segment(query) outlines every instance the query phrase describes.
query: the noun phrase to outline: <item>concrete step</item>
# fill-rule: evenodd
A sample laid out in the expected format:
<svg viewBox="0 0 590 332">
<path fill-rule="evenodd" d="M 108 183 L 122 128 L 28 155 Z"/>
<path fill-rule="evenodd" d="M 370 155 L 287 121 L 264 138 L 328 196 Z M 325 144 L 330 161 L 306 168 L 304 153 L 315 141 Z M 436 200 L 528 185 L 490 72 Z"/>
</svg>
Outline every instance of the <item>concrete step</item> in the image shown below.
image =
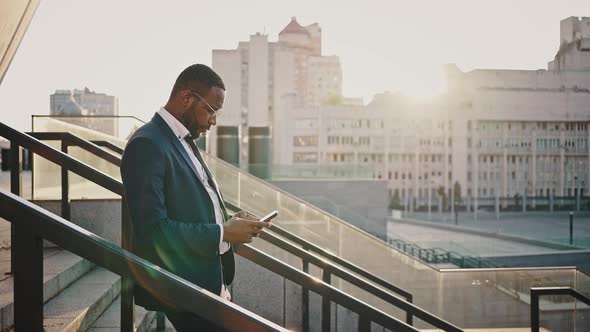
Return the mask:
<svg viewBox="0 0 590 332">
<path fill-rule="evenodd" d="M 163 330 L 158 330 L 157 327 L 157 323 L 156 319 L 153 319 L 152 323 L 151 323 L 146 332 L 176 332 L 176 330 L 168 319 L 166 317 L 165 322 L 165 329 Z"/>
<path fill-rule="evenodd" d="M 121 300 L 119 296 L 103 313 L 92 325 L 87 331 L 90 332 L 120 332 L 120 310 Z M 136 332 L 148 332 L 153 320 L 154 322 L 155 312 L 147 311 L 142 307 L 136 305 L 135 310 L 135 320 Z"/>
<path fill-rule="evenodd" d="M 119 296 L 120 290 L 120 277 L 117 275 L 101 267 L 96 267 L 85 275 L 76 281 L 58 295 L 45 304 L 44 309 L 44 319 L 43 323 L 45 332 L 62 331 L 84 331 L 91 327 L 96 320 L 113 302 Z"/>
<path fill-rule="evenodd" d="M 468 329 L 464 329 L 465 332 L 530 332 L 530 327 L 523 327 L 521 328 L 480 328 Z M 438 329 L 427 329 L 423 330 L 419 330 L 422 332 L 441 332 L 444 330 Z M 551 331 L 546 329 L 542 327 L 541 327 L 539 332 L 549 332 Z"/>
<path fill-rule="evenodd" d="M 63 291 L 75 281 L 84 275 L 93 268 L 93 264 L 70 252 L 57 248 L 44 250 L 44 262 L 43 260 L 44 273 L 43 278 L 44 302 L 51 300 L 58 294 Z M 0 304 L 1 326 L 2 331 L 10 329 L 14 324 L 14 298 L 13 277 L 4 273 L 0 274 Z M 10 270 L 10 249 L 4 249 L 0 251 L 0 271 L 5 272 Z"/>
</svg>

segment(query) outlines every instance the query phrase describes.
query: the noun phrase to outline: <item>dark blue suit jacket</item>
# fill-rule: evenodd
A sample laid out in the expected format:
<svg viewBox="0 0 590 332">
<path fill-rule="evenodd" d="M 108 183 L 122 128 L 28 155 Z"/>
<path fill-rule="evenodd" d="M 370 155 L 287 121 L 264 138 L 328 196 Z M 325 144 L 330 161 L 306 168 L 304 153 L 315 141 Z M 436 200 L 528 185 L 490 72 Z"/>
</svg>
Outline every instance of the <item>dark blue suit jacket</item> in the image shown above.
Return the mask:
<svg viewBox="0 0 590 332">
<path fill-rule="evenodd" d="M 132 224 L 131 248 L 134 253 L 163 268 L 214 293 L 219 295 L 223 275 L 226 285 L 233 281 L 234 270 L 233 249 L 219 256 L 220 227 L 216 224 L 213 204 L 207 191 L 199 179 L 195 168 L 182 144 L 164 120 L 157 113 L 150 121 L 136 131 L 128 142 L 122 158 L 121 171 L 128 206 Z M 136 303 L 150 310 L 165 310 L 158 301 L 148 291 L 136 286 L 134 294 Z"/>
</svg>

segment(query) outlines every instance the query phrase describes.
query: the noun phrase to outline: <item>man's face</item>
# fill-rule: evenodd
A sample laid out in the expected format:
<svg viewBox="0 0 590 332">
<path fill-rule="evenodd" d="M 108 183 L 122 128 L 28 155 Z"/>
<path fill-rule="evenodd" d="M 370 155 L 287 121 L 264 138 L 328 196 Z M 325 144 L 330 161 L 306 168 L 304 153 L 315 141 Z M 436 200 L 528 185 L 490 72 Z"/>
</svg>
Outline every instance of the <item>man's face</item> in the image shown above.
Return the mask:
<svg viewBox="0 0 590 332">
<path fill-rule="evenodd" d="M 183 115 L 183 123 L 195 139 L 210 129 L 210 127 L 216 125 L 216 114 L 211 114 L 214 112 L 208 107 L 210 106 L 216 111 L 222 108 L 225 96 L 225 91 L 218 87 L 213 87 L 199 96 L 203 97 L 203 101 L 195 94 L 187 91 L 190 99 L 186 105 L 187 108 Z"/>
</svg>

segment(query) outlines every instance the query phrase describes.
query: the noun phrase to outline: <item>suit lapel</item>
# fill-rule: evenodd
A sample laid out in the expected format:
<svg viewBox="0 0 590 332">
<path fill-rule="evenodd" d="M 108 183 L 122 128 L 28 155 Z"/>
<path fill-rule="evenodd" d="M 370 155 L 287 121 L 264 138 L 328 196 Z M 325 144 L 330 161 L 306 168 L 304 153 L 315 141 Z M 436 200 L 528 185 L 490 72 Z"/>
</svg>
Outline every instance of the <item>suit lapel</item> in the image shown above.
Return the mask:
<svg viewBox="0 0 590 332">
<path fill-rule="evenodd" d="M 157 112 L 152 119 L 162 130 L 171 143 L 181 156 L 188 166 L 192 171 L 198 183 L 202 186 L 205 191 L 206 189 L 199 178 L 199 174 L 197 171 L 195 166 L 178 138 L 174 134 L 171 128 L 167 124 L 161 117 Z"/>
<path fill-rule="evenodd" d="M 178 138 L 177 138 L 172 130 L 160 115 L 156 113 L 152 119 L 160 128 L 164 132 L 166 137 L 170 140 L 171 143 L 180 154 L 193 173 L 197 181 L 204 191 L 207 191 L 201 180 L 194 164 L 187 153 L 187 152 Z M 217 194 L 221 207 L 224 216 L 224 220 L 228 220 L 229 218 L 221 193 L 217 184 L 210 172 L 207 165 L 202 158 L 197 147 L 197 152 L 195 154 L 202 165 L 213 187 Z"/>
<path fill-rule="evenodd" d="M 210 186 L 214 189 L 218 197 L 224 216 L 225 220 L 227 220 L 228 216 L 222 195 L 218 185 L 211 173 L 199 150 L 194 141 L 189 143 L 195 155 L 203 167 L 207 175 L 209 182 Z"/>
</svg>

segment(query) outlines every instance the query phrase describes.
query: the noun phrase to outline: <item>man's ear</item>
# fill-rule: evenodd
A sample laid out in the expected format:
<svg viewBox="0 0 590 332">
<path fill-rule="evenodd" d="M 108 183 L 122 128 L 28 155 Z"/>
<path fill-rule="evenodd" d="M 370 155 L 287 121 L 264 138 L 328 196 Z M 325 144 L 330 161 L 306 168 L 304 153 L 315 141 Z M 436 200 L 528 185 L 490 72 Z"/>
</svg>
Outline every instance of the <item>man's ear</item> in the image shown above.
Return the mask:
<svg viewBox="0 0 590 332">
<path fill-rule="evenodd" d="M 182 90 L 178 92 L 178 97 L 181 104 L 186 107 L 190 105 L 192 97 L 190 91 L 186 90 Z"/>
</svg>

